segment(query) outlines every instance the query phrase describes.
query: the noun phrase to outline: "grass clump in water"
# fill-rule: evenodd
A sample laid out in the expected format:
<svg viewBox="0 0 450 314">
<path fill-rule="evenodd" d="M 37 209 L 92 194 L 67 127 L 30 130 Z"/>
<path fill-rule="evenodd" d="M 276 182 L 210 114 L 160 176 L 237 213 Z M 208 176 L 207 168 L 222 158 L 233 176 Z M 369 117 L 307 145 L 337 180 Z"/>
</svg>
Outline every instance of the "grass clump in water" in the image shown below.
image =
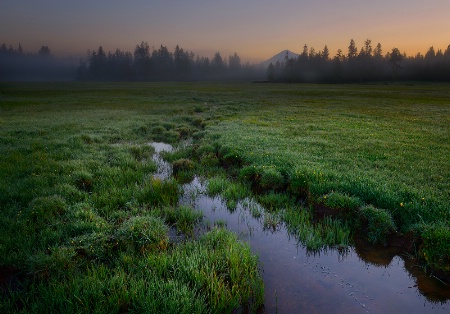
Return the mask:
<svg viewBox="0 0 450 314">
<path fill-rule="evenodd" d="M 289 208 L 284 213 L 284 218 L 288 231 L 298 238 L 301 243 L 308 249 L 314 251 L 329 247 L 347 247 L 350 243 L 352 233 L 350 227 L 345 223 L 337 219 L 333 219 L 330 217 L 325 217 L 321 222 L 314 223 L 310 211 L 302 208 Z"/>
<path fill-rule="evenodd" d="M 117 231 L 117 236 L 123 249 L 132 248 L 142 252 L 147 251 L 157 251 L 164 250 L 167 248 L 169 240 L 168 235 L 168 229 L 161 218 L 150 216 L 134 216 L 124 222 Z"/>
<path fill-rule="evenodd" d="M 150 206 L 154 206 L 173 205 L 177 202 L 180 195 L 180 189 L 178 183 L 174 180 L 163 180 L 156 178 L 152 178 L 149 182 L 145 184 L 141 192 L 140 198 L 140 202 L 141 202 Z"/>
<path fill-rule="evenodd" d="M 194 210 L 193 208 L 186 206 L 181 206 L 177 207 L 165 207 L 161 210 L 164 216 L 167 223 L 176 227 L 178 231 L 183 233 L 189 236 L 193 236 L 193 232 L 196 224 L 202 220 L 203 216 L 202 211 Z"/>
<path fill-rule="evenodd" d="M 221 195 L 225 199 L 227 203 L 227 207 L 231 209 L 235 209 L 239 200 L 243 200 L 251 194 L 250 190 L 246 186 L 242 184 L 233 182 L 229 180 L 224 177 L 217 177 L 209 178 L 206 190 L 208 194 L 212 196 L 217 195 Z"/>
<path fill-rule="evenodd" d="M 279 212 L 275 213 L 266 212 L 264 215 L 263 224 L 264 229 L 273 231 L 274 233 L 282 222 L 282 219 Z"/>
<path fill-rule="evenodd" d="M 391 234 L 396 232 L 396 226 L 390 213 L 385 210 L 376 208 L 372 206 L 366 206 L 360 209 L 360 222 L 362 226 L 363 232 L 367 240 L 373 244 L 385 244 L 388 236 Z"/>
<path fill-rule="evenodd" d="M 286 208 L 292 205 L 293 201 L 291 197 L 288 195 L 284 193 L 276 193 L 272 191 L 268 193 L 260 195 L 257 198 L 258 202 L 265 208 L 270 211 L 275 211 Z"/>
<path fill-rule="evenodd" d="M 134 158 L 135 160 L 140 161 L 150 160 L 155 151 L 155 150 L 152 146 L 148 145 L 134 145 L 130 147 L 130 152 Z"/>
<path fill-rule="evenodd" d="M 422 244 L 419 248 L 419 257 L 425 261 L 427 265 L 431 266 L 432 269 L 437 269 L 444 273 L 450 273 L 450 230 L 449 226 L 443 223 L 437 223 L 431 226 L 427 225 L 419 226 Z"/>
<path fill-rule="evenodd" d="M 194 170 L 195 166 L 195 164 L 192 160 L 184 158 L 176 160 L 175 160 L 172 165 L 173 169 L 173 173 L 176 175 L 178 172 L 183 171 L 190 171 Z"/>
<path fill-rule="evenodd" d="M 222 177 L 213 177 L 208 180 L 207 187 L 207 191 L 208 195 L 214 196 L 220 194 L 227 188 L 228 184 L 228 182 L 226 178 Z"/>
<path fill-rule="evenodd" d="M 153 273 L 164 278 L 177 277 L 178 281 L 189 287 L 194 292 L 204 297 L 204 301 L 215 313 L 230 313 L 239 309 L 245 309 L 254 312 L 263 304 L 264 286 L 258 270 L 258 259 L 251 251 L 248 244 L 237 241 L 236 235 L 222 228 L 216 228 L 201 237 L 197 242 L 189 241 L 176 247 L 172 251 L 158 255 L 150 255 L 145 263 L 149 269 L 154 269 Z"/>
<path fill-rule="evenodd" d="M 259 191 L 278 191 L 282 190 L 285 186 L 285 179 L 283 175 L 275 167 L 271 166 L 259 166 L 251 165 L 245 167 L 241 169 L 239 174 L 241 178 L 246 180 L 251 183 L 253 188 L 257 189 Z"/>
<path fill-rule="evenodd" d="M 210 152 L 210 153 L 203 154 L 200 158 L 200 162 L 203 167 L 217 167 L 219 164 L 219 160 L 215 153 Z"/>
<path fill-rule="evenodd" d="M 206 278 L 207 289 L 209 292 L 209 302 L 220 312 L 229 312 L 237 308 L 242 304 L 254 311 L 263 304 L 264 286 L 262 280 L 256 270 L 258 269 L 258 262 L 257 258 L 251 251 L 248 245 L 236 241 L 237 236 L 223 229 L 217 229 L 200 238 L 200 243 L 213 252 L 211 259 L 215 264 L 208 263 L 200 272 L 207 276 Z M 209 269 L 206 273 L 202 272 Z"/>
<path fill-rule="evenodd" d="M 184 158 L 176 160 L 175 160 L 172 165 L 173 173 L 174 177 L 181 183 L 186 183 L 192 181 L 193 178 L 195 174 L 195 164 L 192 160 Z"/>
</svg>

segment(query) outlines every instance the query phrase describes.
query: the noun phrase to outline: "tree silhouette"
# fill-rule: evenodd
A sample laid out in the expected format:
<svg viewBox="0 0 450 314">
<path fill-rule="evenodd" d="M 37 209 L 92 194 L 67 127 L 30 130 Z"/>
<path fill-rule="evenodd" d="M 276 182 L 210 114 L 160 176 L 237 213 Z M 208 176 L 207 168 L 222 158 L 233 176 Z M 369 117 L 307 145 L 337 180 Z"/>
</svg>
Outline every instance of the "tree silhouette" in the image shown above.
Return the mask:
<svg viewBox="0 0 450 314">
<path fill-rule="evenodd" d="M 308 59 L 308 48 L 307 44 L 304 44 L 302 53 L 300 54 L 299 59 L 300 62 L 306 62 Z"/>
<path fill-rule="evenodd" d="M 107 79 L 107 60 L 106 55 L 101 45 L 98 49 L 97 51 L 93 51 L 91 57 L 90 55 L 90 60 L 89 71 L 92 77 L 99 80 L 103 80 Z"/>
<path fill-rule="evenodd" d="M 381 60 L 383 56 L 382 55 L 382 47 L 380 43 L 379 42 L 373 52 L 373 57 L 378 60 Z"/>
<path fill-rule="evenodd" d="M 150 48 L 147 42 L 142 41 L 140 45 L 136 45 L 134 52 L 134 59 L 133 66 L 136 77 L 135 78 L 140 81 L 145 80 L 149 80 L 151 76 L 151 65 L 150 52 Z"/>
<path fill-rule="evenodd" d="M 217 77 L 219 75 L 223 74 L 225 68 L 225 64 L 224 61 L 221 56 L 220 52 L 216 52 L 211 62 L 211 69 L 213 76 Z"/>
<path fill-rule="evenodd" d="M 321 55 L 323 60 L 328 61 L 329 57 L 329 50 L 327 46 L 328 45 L 325 45 Z"/>
<path fill-rule="evenodd" d="M 372 50 L 371 41 L 372 40 L 368 39 L 364 42 L 364 46 L 360 51 L 358 55 L 358 60 L 362 61 L 366 61 L 372 57 Z"/>
<path fill-rule="evenodd" d="M 174 61 L 175 71 L 175 75 L 177 79 L 186 80 L 190 77 L 189 76 L 191 69 L 191 65 L 193 57 L 186 51 L 185 51 L 177 45 L 175 49 L 175 51 L 173 55 Z"/>
<path fill-rule="evenodd" d="M 133 53 L 117 49 L 113 52 L 105 52 L 102 46 L 88 54 L 87 58 L 69 67 L 60 65 L 62 61 L 51 55 L 49 46 L 43 46 L 35 53 L 25 52 L 20 43 L 17 48 L 3 42 L 0 46 L 0 80 L 16 80 L 25 76 L 29 79 L 46 79 L 64 76 L 66 80 L 68 73 L 79 80 L 130 81 L 184 80 L 259 80 L 258 73 L 264 75 L 263 70 L 257 71 L 255 66 L 246 63 L 242 64 L 241 59 L 236 52 L 228 57 L 228 61 L 222 58 L 220 52 L 216 52 L 212 58 L 196 56 L 193 52 L 189 52 L 177 45 L 173 54 L 167 47 L 162 45 L 150 53 L 150 47 L 146 41 L 136 45 Z M 284 61 L 269 65 L 265 73 L 270 81 L 306 82 L 363 82 L 387 80 L 415 80 L 450 81 L 450 44 L 444 49 L 430 47 L 425 55 L 419 53 L 409 58 L 396 47 L 383 56 L 380 42 L 373 50 L 371 40 L 367 39 L 358 53 L 354 39 L 349 42 L 348 53 L 344 54 L 340 48 L 332 59 L 326 44 L 321 52 L 304 44 L 303 51 L 297 59 L 287 57 Z"/>
<path fill-rule="evenodd" d="M 349 60 L 353 60 L 357 55 L 357 50 L 358 50 L 356 46 L 355 41 L 352 39 L 351 38 L 350 44 L 348 48 L 348 52 L 347 56 Z"/>
<path fill-rule="evenodd" d="M 444 53 L 444 58 L 447 58 L 445 59 L 450 60 L 450 46 L 449 44 L 445 52 Z"/>
<path fill-rule="evenodd" d="M 236 72 L 240 70 L 241 68 L 241 60 L 237 53 L 235 52 L 233 55 L 229 56 L 228 60 L 229 66 L 230 71 Z"/>
<path fill-rule="evenodd" d="M 392 75 L 393 79 L 397 79 L 398 71 L 400 68 L 401 70 L 401 65 L 400 65 L 403 60 L 403 57 L 398 48 L 393 48 L 389 56 L 389 62 L 392 66 Z"/>
<path fill-rule="evenodd" d="M 50 50 L 48 46 L 42 46 L 39 50 L 38 52 L 39 56 L 43 57 L 47 57 L 51 56 Z"/>
<path fill-rule="evenodd" d="M 430 61 L 431 61 L 435 58 L 436 54 L 433 46 L 431 46 L 425 55 L 425 60 Z"/>
<path fill-rule="evenodd" d="M 267 70 L 267 78 L 268 80 L 273 82 L 273 80 L 274 82 L 276 78 L 275 65 L 274 67 L 273 63 L 270 63 Z"/>
</svg>

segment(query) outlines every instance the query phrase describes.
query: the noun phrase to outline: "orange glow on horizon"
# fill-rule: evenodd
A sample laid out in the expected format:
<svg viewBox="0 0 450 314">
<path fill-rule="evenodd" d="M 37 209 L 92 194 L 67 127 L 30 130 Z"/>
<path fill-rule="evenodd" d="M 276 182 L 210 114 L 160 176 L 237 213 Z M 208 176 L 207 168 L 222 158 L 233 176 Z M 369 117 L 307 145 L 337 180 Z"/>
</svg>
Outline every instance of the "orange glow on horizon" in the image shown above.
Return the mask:
<svg viewBox="0 0 450 314">
<path fill-rule="evenodd" d="M 16 48 L 20 42 L 25 52 L 37 52 L 42 45 L 47 45 L 53 54 L 80 57 L 86 56 L 86 52 L 102 46 L 107 51 L 113 51 L 117 48 L 132 52 L 141 41 L 147 41 L 151 47 L 158 48 L 161 44 L 173 51 L 176 45 L 201 56 L 211 56 L 218 50 L 225 59 L 236 51 L 243 61 L 260 62 L 286 49 L 300 54 L 304 44 L 314 48 L 316 52 L 321 51 L 326 44 L 333 57 L 339 48 L 345 53 L 352 38 L 359 50 L 367 39 L 371 39 L 373 48 L 380 41 L 384 54 L 396 48 L 410 56 L 425 54 L 431 46 L 444 52 L 450 43 L 450 0 L 436 0 L 429 2 L 418 1 L 382 0 L 367 2 L 352 0 L 343 0 L 338 3 L 331 0 L 309 1 L 281 0 L 276 2 L 268 0 L 249 0 L 245 2 L 234 0 L 223 2 L 199 2 L 189 3 L 179 0 L 155 2 L 141 2 L 136 6 L 102 0 L 93 3 L 85 1 L 69 2 L 40 2 L 30 1 L 27 6 L 20 5 L 21 1 L 3 0 L 0 15 L 0 29 L 9 30 L 2 35 L 1 41 Z"/>
</svg>

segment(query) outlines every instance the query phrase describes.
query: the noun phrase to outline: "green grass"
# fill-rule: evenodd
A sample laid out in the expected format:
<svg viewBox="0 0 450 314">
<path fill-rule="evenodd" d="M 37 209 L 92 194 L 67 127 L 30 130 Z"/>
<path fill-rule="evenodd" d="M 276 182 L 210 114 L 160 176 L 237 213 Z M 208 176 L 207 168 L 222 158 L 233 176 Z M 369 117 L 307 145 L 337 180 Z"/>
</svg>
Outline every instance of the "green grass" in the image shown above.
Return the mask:
<svg viewBox="0 0 450 314">
<path fill-rule="evenodd" d="M 186 242 L 168 251 L 162 251 L 157 254 L 148 254 L 138 258 L 131 252 L 126 251 L 118 255 L 113 265 L 90 265 L 83 272 L 67 269 L 57 276 L 53 274 L 47 280 L 33 282 L 27 292 L 13 291 L 8 299 L 2 304 L 4 312 L 13 312 L 18 303 L 23 306 L 23 312 L 53 312 L 76 313 L 84 312 L 113 313 L 128 311 L 135 313 L 147 312 L 188 313 L 229 313 L 238 308 L 248 308 L 253 311 L 262 304 L 263 286 L 258 269 L 258 261 L 247 245 L 237 241 L 237 237 L 223 229 L 215 229 L 195 242 Z"/>
<path fill-rule="evenodd" d="M 368 85 L 275 85 L 242 87 L 248 89 L 246 104 L 241 106 L 241 112 L 208 127 L 207 140 L 219 147 L 218 156 L 232 177 L 244 180 L 263 193 L 273 190 L 285 191 L 313 205 L 328 195 L 333 198 L 322 203 L 337 209 L 351 210 L 359 206 L 370 205 L 386 211 L 391 215 L 397 231 L 403 233 L 413 232 L 419 237 L 428 235 L 426 226 L 432 227 L 444 223 L 442 234 L 449 234 L 450 208 L 450 156 L 450 90 L 448 84 Z M 448 259 L 450 255 L 444 246 L 433 245 L 434 249 L 446 255 L 432 262 L 431 257 L 425 262 L 448 272 L 444 266 L 439 266 L 439 261 Z"/>
<path fill-rule="evenodd" d="M 368 240 L 373 243 L 385 244 L 387 236 L 395 232 L 396 228 L 395 224 L 390 213 L 384 210 L 375 208 L 372 206 L 366 206 L 360 209 L 361 221 L 366 227 L 365 233 Z"/>
<path fill-rule="evenodd" d="M 189 207 L 183 206 L 178 207 L 166 207 L 162 209 L 163 215 L 167 223 L 176 227 L 178 231 L 184 234 L 189 236 L 193 236 L 194 229 L 197 223 L 202 220 L 203 216 L 202 212 L 193 209 Z"/>
<path fill-rule="evenodd" d="M 14 269 L 19 276 L 18 288 L 3 298 L 1 313 L 25 307 L 23 311 L 83 312 L 87 308 L 104 312 L 139 312 L 159 309 L 169 312 L 228 312 L 249 306 L 253 310 L 262 304 L 263 287 L 255 256 L 231 234 L 219 229 L 201 239 L 193 239 L 193 230 L 202 220 L 188 208 L 178 208 L 180 182 L 192 175 L 193 170 L 180 168 L 181 179 L 156 180 L 151 178 L 156 169 L 149 141 L 177 143 L 191 137 L 194 143 L 181 151 L 163 154 L 169 161 L 192 160 L 196 174 L 209 176 L 208 193 L 224 195 L 230 208 L 253 194 L 269 208 L 264 214 L 254 205 L 252 211 L 267 228 L 275 228 L 284 221 L 302 244 L 311 249 L 347 245 L 357 226 L 380 244 L 392 232 L 411 233 L 422 242 L 416 254 L 431 269 L 449 273 L 450 169 L 450 89 L 448 84 L 372 85 L 305 85 L 206 83 L 1 83 L 0 92 L 0 269 Z M 357 221 L 326 218 L 314 223 L 314 212 L 296 209 L 298 204 L 323 205 L 340 212 L 350 212 Z M 171 243 L 168 227 L 190 236 L 187 242 Z M 377 209 L 366 213 L 362 208 Z"/>
<path fill-rule="evenodd" d="M 210 128 L 211 133 L 217 133 L 220 144 L 235 152 L 247 165 L 274 169 L 280 173 L 286 172 L 303 174 L 310 193 L 319 196 L 335 191 L 359 198 L 365 202 L 392 211 L 404 231 L 411 225 L 422 220 L 418 214 L 426 221 L 441 219 L 448 221 L 450 217 L 448 202 L 450 194 L 449 135 L 450 97 L 447 85 L 391 86 L 379 85 L 371 86 L 297 85 L 271 85 L 261 92 L 265 97 L 255 108 L 233 118 L 227 119 Z M 403 214 L 407 210 L 417 212 L 413 217 Z"/>
<path fill-rule="evenodd" d="M 0 272 L 14 272 L 12 290 L 1 289 L 0 312 L 57 312 L 78 313 L 83 312 L 114 313 L 121 312 L 224 313 L 247 308 L 253 312 L 262 305 L 264 289 L 256 256 L 250 252 L 248 245 L 238 241 L 237 237 L 227 231 L 214 229 L 197 240 L 193 232 L 203 215 L 187 207 L 179 207 L 177 203 L 181 191 L 179 182 L 173 178 L 162 180 L 152 178 L 157 166 L 152 159 L 154 148 L 148 144 L 153 141 L 177 143 L 204 129 L 204 122 L 217 114 L 206 108 L 200 112 L 192 91 L 183 86 L 177 93 L 178 84 L 150 84 L 2 83 L 0 87 L 0 210 Z M 186 241 L 170 241 L 170 228 L 188 236 Z M 231 114 L 230 109 L 224 109 L 223 114 Z"/>
<path fill-rule="evenodd" d="M 339 220 L 328 217 L 319 222 L 313 223 L 312 214 L 309 210 L 301 208 L 289 208 L 284 213 L 284 220 L 286 223 L 288 231 L 299 239 L 299 243 L 311 251 L 316 251 L 333 247 L 342 248 L 348 247 L 350 243 L 352 234 L 350 226 L 346 223 Z"/>
<path fill-rule="evenodd" d="M 206 192 L 211 196 L 221 195 L 225 200 L 228 208 L 235 209 L 238 201 L 243 200 L 251 194 L 251 193 L 248 187 L 240 183 L 232 182 L 223 176 L 217 176 L 209 179 L 207 183 Z"/>
</svg>

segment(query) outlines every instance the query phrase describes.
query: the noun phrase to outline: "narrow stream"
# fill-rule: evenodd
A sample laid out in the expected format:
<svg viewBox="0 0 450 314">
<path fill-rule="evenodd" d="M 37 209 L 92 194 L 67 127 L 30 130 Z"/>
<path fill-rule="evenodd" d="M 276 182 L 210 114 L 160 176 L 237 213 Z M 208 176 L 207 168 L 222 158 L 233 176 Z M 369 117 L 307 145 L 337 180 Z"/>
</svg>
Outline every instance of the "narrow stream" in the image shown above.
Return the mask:
<svg viewBox="0 0 450 314">
<path fill-rule="evenodd" d="M 227 229 L 237 233 L 241 240 L 248 242 L 255 253 L 259 256 L 265 287 L 265 313 L 272 313 L 445 313 L 450 313 L 450 288 L 439 281 L 425 275 L 419 267 L 413 265 L 411 261 L 387 250 L 373 251 L 351 248 L 344 254 L 332 249 L 314 255 L 309 253 L 296 239 L 291 237 L 282 223 L 275 229 L 265 229 L 263 225 L 263 216 L 255 219 L 250 213 L 249 206 L 260 206 L 251 200 L 240 201 L 234 211 L 228 210 L 224 200 L 219 197 L 212 198 L 206 195 L 205 190 L 206 183 L 197 177 L 190 183 L 183 185 L 183 195 L 180 200 L 180 204 L 189 205 L 203 212 L 205 221 L 226 223 Z M 173 149 L 166 144 L 152 143 L 156 151 L 154 158 L 158 165 L 158 177 L 165 178 L 171 175 L 170 165 L 158 157 L 161 151 Z"/>
</svg>

